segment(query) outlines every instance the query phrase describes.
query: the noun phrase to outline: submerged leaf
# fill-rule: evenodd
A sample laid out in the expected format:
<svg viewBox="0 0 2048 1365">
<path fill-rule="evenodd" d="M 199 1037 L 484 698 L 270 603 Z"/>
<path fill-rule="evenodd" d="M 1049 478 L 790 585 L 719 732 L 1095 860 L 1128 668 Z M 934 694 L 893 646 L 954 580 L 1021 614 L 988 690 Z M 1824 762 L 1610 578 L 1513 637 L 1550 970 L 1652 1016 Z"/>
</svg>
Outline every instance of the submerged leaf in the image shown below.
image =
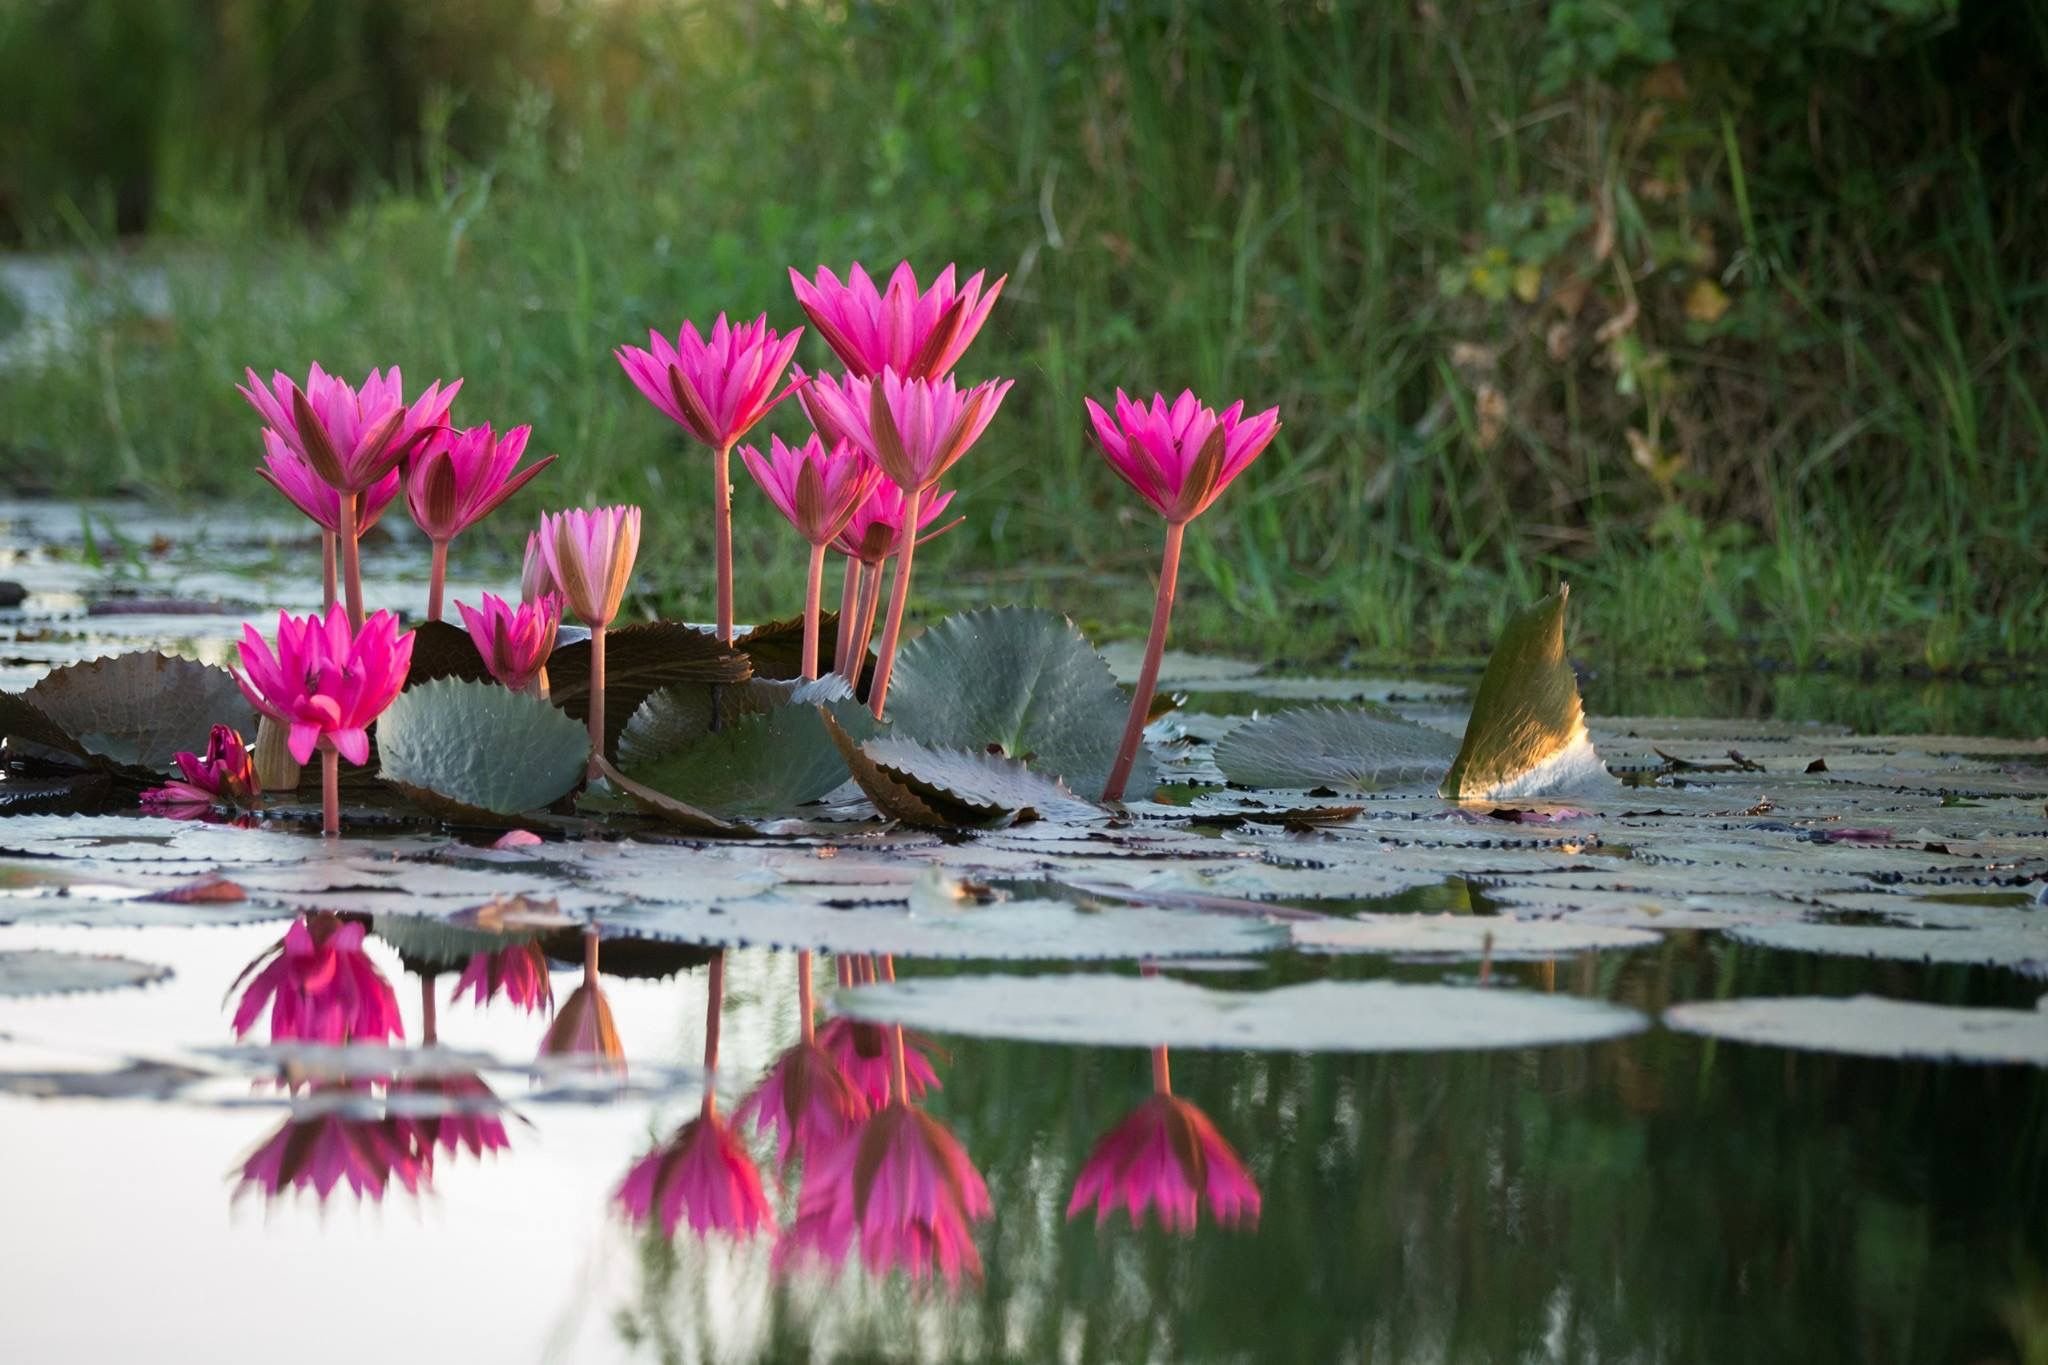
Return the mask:
<svg viewBox="0 0 2048 1365">
<path fill-rule="evenodd" d="M 1555 594 L 1544 598 L 1508 623 L 1482 677 L 1462 744 L 1441 788 L 1442 795 L 1453 800 L 1502 800 L 1552 794 L 1606 779 L 1586 727 L 1577 681 L 1564 650 L 1564 625 L 1569 586 L 1561 584 Z"/>
<path fill-rule="evenodd" d="M 991 754 L 1028 763 L 1036 772 L 1063 780 L 1072 790 L 1092 796 L 1102 792 L 1115 758 L 1129 704 L 1105 663 L 1067 618 L 1044 610 L 1005 607 L 968 612 L 947 618 L 901 647 L 895 666 L 887 713 L 897 735 L 939 748 Z M 1141 749 L 1128 789 L 1145 792 L 1155 783 L 1150 757 Z"/>
<path fill-rule="evenodd" d="M 590 754 L 586 728 L 546 701 L 496 685 L 444 679 L 402 693 L 379 720 L 376 738 L 382 774 L 387 781 L 493 815 L 513 816 L 548 806 L 575 788 Z"/>
<path fill-rule="evenodd" d="M 1640 1032 L 1649 1021 L 1635 1010 L 1602 1001 L 1501 989 L 1373 981 L 1313 983 L 1255 992 L 1219 991 L 1166 977 L 1134 978 L 1102 975 L 916 978 L 839 993 L 839 1008 L 855 1017 L 942 1033 L 1078 1045 L 1343 1052 L 1442 1051 L 1524 1047 L 1612 1038 Z"/>
<path fill-rule="evenodd" d="M 1951 1006 L 1860 995 L 1846 998 L 1810 997 L 1764 997 L 1688 1002 L 1668 1008 L 1663 1019 L 1669 1028 L 1735 1042 L 1871 1057 L 1918 1058 L 1970 1063 L 2048 1066 L 2048 1012 Z"/>
<path fill-rule="evenodd" d="M 1216 761 L 1231 783 L 1258 788 L 1310 788 L 1328 786 L 1356 790 L 1372 790 L 1400 784 L 1435 780 L 1446 771 L 1459 749 L 1456 737 L 1404 719 L 1385 709 L 1311 707 L 1256 717 L 1233 729 L 1216 746 Z"/>
<path fill-rule="evenodd" d="M 96 991 L 149 984 L 169 978 L 170 968 L 117 957 L 35 949 L 0 951 L 0 997 L 21 997 Z"/>
<path fill-rule="evenodd" d="M 212 726 L 223 723 L 246 737 L 255 734 L 255 714 L 227 669 L 153 652 L 138 652 L 58 668 L 23 693 L 10 695 L 0 709 L 0 722 L 8 735 L 151 775 L 169 771 L 178 751 L 201 751 Z"/>
</svg>

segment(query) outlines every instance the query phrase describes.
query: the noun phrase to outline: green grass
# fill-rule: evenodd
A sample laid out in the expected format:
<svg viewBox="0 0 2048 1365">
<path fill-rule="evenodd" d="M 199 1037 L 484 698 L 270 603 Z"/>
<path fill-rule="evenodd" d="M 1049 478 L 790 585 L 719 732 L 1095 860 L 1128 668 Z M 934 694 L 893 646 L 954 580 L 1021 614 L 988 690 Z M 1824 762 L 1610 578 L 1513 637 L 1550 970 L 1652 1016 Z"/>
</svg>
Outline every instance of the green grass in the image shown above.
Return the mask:
<svg viewBox="0 0 2048 1365">
<path fill-rule="evenodd" d="M 1083 436 L 1081 396 L 1164 388 L 1282 408 L 1280 441 L 1191 532 L 1176 642 L 1299 659 L 1476 656 L 1512 606 L 1569 577 L 1586 652 L 1641 666 L 1685 666 L 1735 656 L 1935 666 L 2040 654 L 2048 604 L 2048 432 L 2042 416 L 2045 156 L 2020 130 L 2044 102 L 2036 84 L 1981 76 L 1978 49 L 2048 57 L 2042 3 L 1968 11 L 1963 31 L 1880 61 L 1840 62 L 1775 104 L 1699 65 L 1683 93 L 1594 85 L 1543 94 L 1529 57 L 1543 38 L 1541 6 L 999 3 L 567 7 L 541 58 L 434 97 L 431 110 L 502 110 L 489 145 L 458 156 L 430 117 L 416 163 L 310 231 L 280 226 L 264 164 L 165 199 L 136 254 L 169 272 L 174 308 L 168 325 L 115 313 L 52 365 L 0 372 L 0 475 L 70 494 L 119 484 L 159 497 L 257 496 L 255 423 L 232 389 L 241 368 L 402 364 L 411 378 L 464 375 L 463 420 L 530 423 L 562 460 L 502 521 L 507 535 L 538 505 L 623 497 L 649 507 L 642 583 L 663 608 L 705 615 L 709 604 L 708 462 L 632 391 L 609 348 L 723 310 L 799 323 L 784 267 L 911 259 L 1010 273 L 1003 304 L 961 370 L 1019 381 L 998 421 L 958 472 L 968 525 L 918 558 L 926 610 L 998 598 L 1060 605 L 1105 635 L 1142 630 L 1160 528 L 1102 467 Z M 737 498 L 741 616 L 790 615 L 800 598 L 800 547 L 744 483 Z M 1720 317 L 1687 312 L 1702 280 L 1726 293 Z M 67 220 L 93 251 L 89 214 Z"/>
</svg>

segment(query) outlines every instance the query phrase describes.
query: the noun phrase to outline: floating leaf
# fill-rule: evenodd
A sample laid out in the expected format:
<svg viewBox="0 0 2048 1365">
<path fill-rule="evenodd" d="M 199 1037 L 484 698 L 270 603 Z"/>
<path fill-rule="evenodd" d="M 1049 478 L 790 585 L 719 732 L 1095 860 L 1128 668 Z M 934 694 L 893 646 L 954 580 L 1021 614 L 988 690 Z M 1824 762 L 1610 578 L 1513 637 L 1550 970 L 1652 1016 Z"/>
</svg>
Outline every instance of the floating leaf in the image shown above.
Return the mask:
<svg viewBox="0 0 2048 1365">
<path fill-rule="evenodd" d="M 896 735 L 941 749 L 965 750 L 1019 760 L 1091 797 L 1103 790 L 1118 747 L 1129 704 L 1104 662 L 1066 617 L 1042 610 L 1006 607 L 963 613 L 947 618 L 900 648 L 887 708 Z M 1155 781 L 1149 758 L 1142 750 L 1129 784 L 1132 791 L 1148 791 Z"/>
<path fill-rule="evenodd" d="M 1394 954 L 1403 956 L 1514 959 L 1542 958 L 1601 950 L 1632 949 L 1657 944 L 1662 937 L 1653 931 L 1569 920 L 1520 920 L 1505 916 L 1395 913 L 1306 921 L 1291 926 L 1294 946 L 1317 952 Z"/>
<path fill-rule="evenodd" d="M 1860 995 L 1852 997 L 1759 997 L 1682 1003 L 1665 1011 L 1664 1023 L 1673 1029 L 1736 1042 L 1869 1057 L 1916 1058 L 1969 1063 L 2048 1066 L 2048 1012 L 1951 1006 Z"/>
<path fill-rule="evenodd" d="M 21 997 L 96 991 L 145 985 L 169 978 L 171 968 L 116 957 L 36 949 L 0 951 L 0 997 Z"/>
<path fill-rule="evenodd" d="M 1904 924 L 1831 923 L 1802 920 L 1730 925 L 1726 932 L 1743 942 L 1783 950 L 1932 963 L 2007 967 L 2032 977 L 2048 977 L 2048 926 L 2036 911 L 2000 911 L 1986 908 L 1973 913 L 1963 922 Z"/>
<path fill-rule="evenodd" d="M 1457 739 L 1441 731 L 1408 721 L 1383 708 L 1343 708 L 1311 707 L 1254 718 L 1235 728 L 1216 745 L 1216 761 L 1231 783 L 1262 788 L 1310 788 L 1327 786 L 1355 790 L 1373 790 L 1404 783 L 1433 781 L 1446 772 L 1459 747 Z"/>
<path fill-rule="evenodd" d="M 756 832 L 748 826 L 727 820 L 630 779 L 601 757 L 598 761 L 601 775 L 614 791 L 606 793 L 595 784 L 585 792 L 578 809 L 586 813 L 602 813 L 617 807 L 621 796 L 630 807 L 692 833 L 717 836 L 750 835 Z"/>
<path fill-rule="evenodd" d="M 751 661 L 753 677 L 771 680 L 795 680 L 801 674 L 804 618 L 797 616 L 754 626 L 735 638 L 733 647 Z M 821 611 L 819 627 L 819 651 L 821 668 L 828 668 L 836 652 L 839 613 L 833 610 Z"/>
<path fill-rule="evenodd" d="M 1635 1010 L 1602 1001 L 1501 989 L 1387 982 L 1319 982 L 1256 992 L 1218 991 L 1168 977 L 1068 976 L 916 978 L 838 993 L 839 1008 L 856 1017 L 937 1032 L 1062 1044 L 1308 1052 L 1394 1052 L 1516 1048 L 1607 1039 L 1640 1032 L 1649 1021 Z"/>
<path fill-rule="evenodd" d="M 0 705 L 0 723 L 7 735 L 142 773 L 157 774 L 170 770 L 177 751 L 202 751 L 213 724 L 225 724 L 247 737 L 254 734 L 256 716 L 227 669 L 153 652 L 140 652 L 58 668 L 22 694 L 9 694 Z"/>
<path fill-rule="evenodd" d="M 752 669 L 746 657 L 721 644 L 711 632 L 679 622 L 655 621 L 615 628 L 606 633 L 606 755 L 615 754 L 620 731 L 645 699 L 660 688 L 678 683 L 737 684 L 749 678 Z M 587 722 L 590 648 L 588 639 L 558 646 L 548 661 L 550 700 L 578 720 Z"/>
<path fill-rule="evenodd" d="M 888 734 L 858 745 L 836 721 L 827 725 L 856 781 L 884 815 L 924 828 L 989 828 L 1037 818 L 1064 820 L 1086 819 L 1099 813 L 1061 784 L 1036 772 L 1020 761 L 980 753 L 937 748 Z"/>
<path fill-rule="evenodd" d="M 0 1071 L 0 1093 L 31 1099 L 72 1098 L 103 1099 L 170 1099 L 196 1082 L 206 1079 L 209 1073 L 181 1065 L 137 1059 L 114 1071 Z"/>
<path fill-rule="evenodd" d="M 404 692 L 380 718 L 376 735 L 382 774 L 387 781 L 493 815 L 514 816 L 550 805 L 575 788 L 590 754 L 586 728 L 546 701 L 496 685 L 444 679 Z"/>
<path fill-rule="evenodd" d="M 493 677 L 466 629 L 446 621 L 425 621 L 413 627 L 414 646 L 406 682 L 407 690 L 444 677 L 473 682 L 489 682 Z"/>
<path fill-rule="evenodd" d="M 1543 599 L 1508 623 L 1482 677 L 1462 744 L 1441 788 L 1443 797 L 1458 800 L 1504 800 L 1552 794 L 1607 780 L 1587 730 L 1577 682 L 1563 647 L 1568 586 L 1561 584 L 1556 593 Z"/>
<path fill-rule="evenodd" d="M 635 760 L 626 777 L 673 799 L 729 817 L 758 818 L 790 814 L 799 806 L 819 799 L 848 780 L 848 768 L 813 705 L 786 705 L 761 713 L 743 715 L 722 728 L 654 757 L 639 757 L 646 745 L 634 744 Z M 851 711 L 841 724 L 854 723 Z"/>
</svg>

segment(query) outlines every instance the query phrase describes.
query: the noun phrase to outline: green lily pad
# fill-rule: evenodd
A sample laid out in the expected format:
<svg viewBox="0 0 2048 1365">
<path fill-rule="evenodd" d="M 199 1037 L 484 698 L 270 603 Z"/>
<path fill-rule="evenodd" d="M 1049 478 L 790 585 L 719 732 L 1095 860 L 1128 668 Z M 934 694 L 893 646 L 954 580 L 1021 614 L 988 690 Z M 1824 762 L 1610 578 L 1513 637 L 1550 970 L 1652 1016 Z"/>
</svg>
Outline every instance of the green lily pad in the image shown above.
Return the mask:
<svg viewBox="0 0 2048 1365">
<path fill-rule="evenodd" d="M 0 725 L 7 735 L 152 776 L 169 770 L 178 751 L 202 752 L 213 724 L 227 724 L 247 737 L 254 735 L 256 715 L 227 669 L 153 652 L 137 652 L 59 668 L 22 693 L 8 694 L 0 705 Z"/>
<path fill-rule="evenodd" d="M 1555 594 L 1545 597 L 1509 622 L 1490 659 L 1478 689 L 1462 744 L 1443 783 L 1440 794 L 1452 800 L 1503 800 L 1555 794 L 1609 781 L 1586 729 L 1582 700 L 1563 643 L 1568 586 L 1561 584 Z"/>
<path fill-rule="evenodd" d="M 1853 997 L 1762 997 L 1690 1002 L 1671 1007 L 1663 1016 L 1668 1028 L 1734 1042 L 1879 1058 L 1917 1058 L 1967 1063 L 2048 1066 L 2048 1014 L 2041 1011 L 1949 1006 L 1861 995 Z"/>
<path fill-rule="evenodd" d="M 617 743 L 617 765 L 627 773 L 663 759 L 743 719 L 793 704 L 807 706 L 851 701 L 853 693 L 843 679 L 830 675 L 810 682 L 756 678 L 737 685 L 676 684 L 660 689 L 640 704 L 621 731 Z M 862 736 L 872 732 L 872 719 L 850 707 L 841 709 L 843 718 Z"/>
<path fill-rule="evenodd" d="M 385 780 L 496 816 L 510 816 L 546 807 L 576 788 L 589 757 L 590 748 L 585 727 L 548 702 L 495 685 L 443 679 L 400 694 L 378 721 L 376 746 Z"/>
<path fill-rule="evenodd" d="M 143 985 L 167 979 L 172 973 L 170 968 L 119 957 L 32 949 L 0 951 L 0 997 L 24 997 L 97 991 Z"/>
<path fill-rule="evenodd" d="M 1094 817 L 1100 813 L 1062 784 L 1019 761 L 979 752 L 937 748 L 891 734 L 859 743 L 836 726 L 828 726 L 857 784 L 884 815 L 923 828 L 994 828 L 1030 819 L 1077 820 Z"/>
<path fill-rule="evenodd" d="M 763 712 L 742 715 L 715 731 L 648 758 L 648 724 L 631 747 L 633 762 L 620 770 L 635 782 L 695 807 L 742 819 L 788 815 L 798 807 L 817 800 L 848 780 L 848 767 L 823 724 L 816 705 L 783 705 Z M 642 707 L 659 705 L 664 694 L 659 694 Z M 622 756 L 629 748 L 622 736 Z"/>
<path fill-rule="evenodd" d="M 448 621 L 425 621 L 413 627 L 414 645 L 406 686 L 410 689 L 444 677 L 474 682 L 492 681 L 489 669 L 466 629 Z"/>
<path fill-rule="evenodd" d="M 1231 783 L 1258 788 L 1308 788 L 1326 786 L 1363 791 L 1410 783 L 1433 781 L 1445 773 L 1459 749 L 1459 740 L 1441 731 L 1409 721 L 1385 709 L 1310 707 L 1254 718 L 1233 729 L 1216 746 L 1215 759 Z"/>
<path fill-rule="evenodd" d="M 903 646 L 897 657 L 887 713 L 897 735 L 941 749 L 965 750 L 1018 760 L 1092 798 L 1104 789 L 1130 705 L 1105 662 L 1067 618 L 1044 610 L 1004 607 L 964 613 L 947 618 Z M 1128 789 L 1145 792 L 1155 783 L 1151 760 L 1141 749 Z"/>
<path fill-rule="evenodd" d="M 798 616 L 757 625 L 736 636 L 732 647 L 750 660 L 755 678 L 776 680 L 796 680 L 800 675 L 802 658 L 803 618 Z M 824 610 L 820 614 L 819 641 L 820 669 L 829 669 L 836 650 L 838 619 L 837 610 Z"/>
<path fill-rule="evenodd" d="M 752 675 L 748 658 L 720 643 L 711 632 L 681 622 L 655 621 L 614 628 L 606 633 L 606 755 L 616 755 L 620 732 L 640 705 L 658 689 L 677 683 L 738 684 Z M 590 645 L 586 639 L 555 648 L 548 662 L 550 700 L 575 719 L 588 722 Z"/>
<path fill-rule="evenodd" d="M 1466 986 L 1408 984 L 1386 981 L 1322 982 L 1254 992 L 1219 991 L 1167 977 L 1133 978 L 1104 975 L 915 978 L 838 993 L 838 1008 L 854 1017 L 935 1032 L 1060 1044 L 1304 1052 L 1402 1052 L 1518 1048 L 1609 1039 L 1639 1032 L 1649 1024 L 1645 1015 L 1624 1006 L 1572 996 Z"/>
</svg>

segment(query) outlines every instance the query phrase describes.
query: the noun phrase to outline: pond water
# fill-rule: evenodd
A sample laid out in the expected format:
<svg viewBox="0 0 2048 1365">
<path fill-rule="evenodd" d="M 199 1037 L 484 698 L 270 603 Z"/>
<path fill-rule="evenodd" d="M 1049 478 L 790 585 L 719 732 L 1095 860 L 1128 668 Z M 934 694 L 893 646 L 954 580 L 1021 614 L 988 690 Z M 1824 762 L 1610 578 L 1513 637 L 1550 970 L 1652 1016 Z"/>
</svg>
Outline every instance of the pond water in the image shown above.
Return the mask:
<svg viewBox="0 0 2048 1365">
<path fill-rule="evenodd" d="M 484 836 L 386 820 L 328 850 L 290 816 L 252 831 L 108 814 L 0 817 L 0 952 L 121 957 L 170 974 L 132 988 L 10 998 L 0 970 L 0 1359 L 566 1360 L 2035 1361 L 2048 1345 L 2048 1085 L 2039 1067 L 1851 1055 L 1867 1037 L 1812 1050 L 1718 1040 L 1659 1022 L 1674 1003 L 1865 995 L 1970 1009 L 1962 1022 L 2032 1020 L 2048 953 L 2047 751 L 2037 739 L 1906 741 L 1742 716 L 1717 722 L 1595 721 L 1609 763 L 1661 774 L 1602 799 L 1457 819 L 1419 792 L 1263 824 L 1205 783 L 1114 828 L 1039 826 L 944 840 L 853 821 L 783 841 L 573 840 L 501 852 Z M 840 963 L 936 990 L 952 977 L 1104 975 L 1056 1027 L 1118 1046 L 1032 1042 L 1004 1020 L 995 989 L 916 1038 L 936 1081 L 917 1101 L 987 1182 L 987 1213 L 971 1225 L 980 1274 L 929 1277 L 804 1251 L 799 1207 L 816 1158 L 780 1170 L 774 1137 L 741 1130 L 773 1211 L 774 1234 L 637 1230 L 614 1197 L 636 1162 L 702 1112 L 707 1090 L 729 1117 L 802 1035 L 798 954 L 815 947 L 819 1016 L 905 1008 L 885 987 L 834 997 Z M 242 972 L 297 921 L 328 931 L 363 916 L 366 959 L 396 994 L 406 1041 L 435 1040 L 496 1099 L 418 1106 L 420 1053 L 346 1064 L 351 1080 L 280 1085 L 274 1056 L 231 1047 Z M 166 610 L 86 617 L 122 576 L 119 555 L 84 553 L 77 512 L 0 508 L 30 600 L 6 622 L 8 688 L 117 639 L 221 657 L 241 612 L 191 613 L 189 601 L 245 601 L 265 542 L 243 529 L 234 555 L 157 571 L 140 586 Z M 1190 1231 L 1067 1210 L 1096 1146 L 1152 1094 L 1163 1061 L 1174 1094 L 1204 1113 L 1257 1187 L 1257 1214 L 1224 1221 L 1206 1204 Z M 427 953 L 407 925 L 465 923 L 500 893 L 543 928 L 558 1018 L 587 970 L 572 921 L 598 921 L 597 975 L 624 1053 L 624 1071 L 532 1070 L 550 1015 L 455 996 L 466 947 Z M 1307 1051 L 1287 1043 L 1331 1021 L 1284 1014 L 1249 1051 L 1228 1045 L 1235 1002 L 1314 983 L 1457 987 L 1476 1046 L 1410 1051 Z M 1480 946 L 1308 952 L 1297 921 L 1252 915 L 1256 908 L 1409 918 Z M 1534 1046 L 1477 1021 L 1500 999 L 1612 1005 L 1577 1041 Z M 1417 718 L 1458 712 L 1456 682 L 1340 679 L 1301 694 L 1394 696 Z M 1343 995 L 1357 1037 L 1401 1032 L 1404 996 Z M 1204 993 L 1179 1038 L 1146 1003 L 1163 982 Z M 1269 706 L 1277 689 L 1214 677 L 1184 661 L 1182 685 Z M 479 1155 L 455 1142 L 456 1120 L 502 1125 L 503 1145 Z M 242 899 L 139 899 L 227 877 Z M 367 1192 L 289 1187 L 352 1169 Z M 1508 932 L 1524 920 L 1561 937 L 1525 952 Z M 1197 741 L 1170 775 L 1210 777 Z M 1932 946 L 1900 953 L 1879 936 L 1913 930 Z M 1975 714 L 2027 715 L 2016 697 Z"/>
</svg>

